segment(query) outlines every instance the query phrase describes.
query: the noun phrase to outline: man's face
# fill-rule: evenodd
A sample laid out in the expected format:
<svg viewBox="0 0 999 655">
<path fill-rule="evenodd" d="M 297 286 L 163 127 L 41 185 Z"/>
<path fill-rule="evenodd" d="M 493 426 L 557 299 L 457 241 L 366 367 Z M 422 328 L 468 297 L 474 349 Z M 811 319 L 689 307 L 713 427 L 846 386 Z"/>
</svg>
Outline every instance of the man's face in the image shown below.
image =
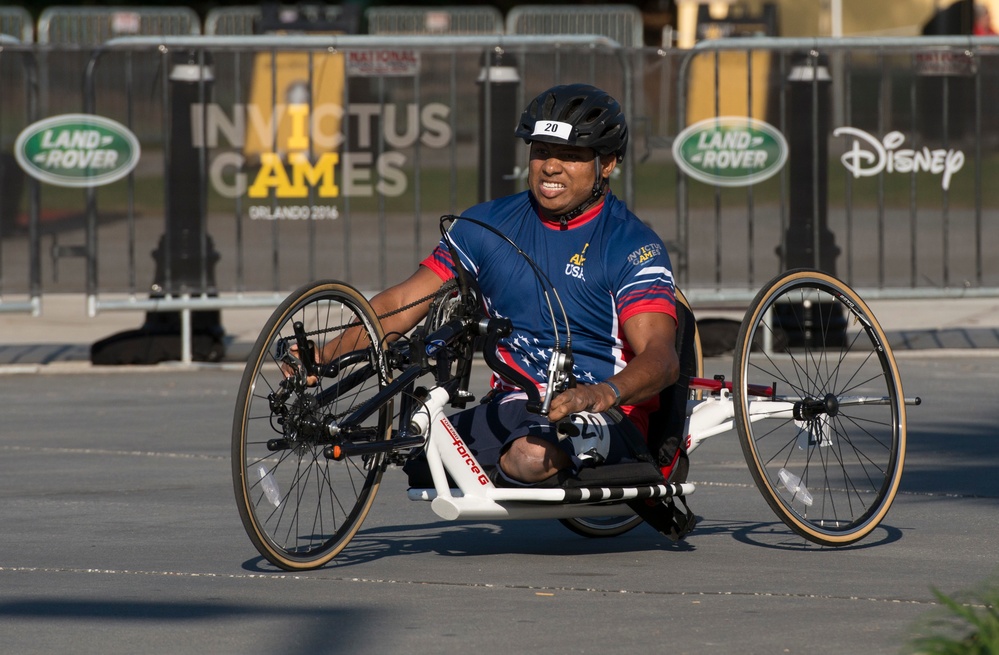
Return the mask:
<svg viewBox="0 0 999 655">
<path fill-rule="evenodd" d="M 554 144 L 535 141 L 531 145 L 528 184 L 530 190 L 539 204 L 548 214 L 559 215 L 573 210 L 590 197 L 596 179 L 595 158 L 595 151 L 590 148 L 560 144 Z M 601 159 L 601 177 L 608 177 L 616 165 L 616 158 L 611 156 Z"/>
</svg>

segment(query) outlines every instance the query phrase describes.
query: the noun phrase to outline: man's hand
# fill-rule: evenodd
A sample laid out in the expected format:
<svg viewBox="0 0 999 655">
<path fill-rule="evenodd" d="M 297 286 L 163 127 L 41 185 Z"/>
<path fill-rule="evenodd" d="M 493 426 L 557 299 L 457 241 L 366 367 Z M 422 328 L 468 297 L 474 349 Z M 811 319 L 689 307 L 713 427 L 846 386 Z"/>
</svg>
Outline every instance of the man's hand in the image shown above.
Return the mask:
<svg viewBox="0 0 999 655">
<path fill-rule="evenodd" d="M 626 340 L 635 354 L 625 368 L 607 380 L 618 389 L 618 393 L 608 384 L 603 382 L 593 385 L 580 385 L 562 392 L 552 400 L 548 419 L 555 423 L 574 412 L 587 411 L 600 413 L 620 404 L 631 405 L 643 402 L 677 380 L 679 372 L 679 363 L 674 346 L 676 325 L 674 318 L 666 314 L 644 313 L 629 318 L 623 325 Z"/>
<path fill-rule="evenodd" d="M 285 378 L 298 377 L 299 373 L 298 369 L 304 372 L 305 368 L 301 360 L 299 349 L 297 344 L 293 344 L 288 347 L 287 356 L 281 358 L 280 365 Z M 310 375 L 306 377 L 306 385 L 313 388 L 318 382 L 318 377 L 314 375 Z M 319 349 L 313 348 L 315 363 L 321 364 Z M 288 362 L 288 356 L 298 360 L 297 362 Z"/>
<path fill-rule="evenodd" d="M 606 384 L 601 383 L 594 385 L 579 385 L 562 392 L 553 399 L 549 411 L 549 420 L 554 423 L 573 413 L 585 411 L 596 413 L 607 411 L 616 405 L 618 395 Z"/>
</svg>

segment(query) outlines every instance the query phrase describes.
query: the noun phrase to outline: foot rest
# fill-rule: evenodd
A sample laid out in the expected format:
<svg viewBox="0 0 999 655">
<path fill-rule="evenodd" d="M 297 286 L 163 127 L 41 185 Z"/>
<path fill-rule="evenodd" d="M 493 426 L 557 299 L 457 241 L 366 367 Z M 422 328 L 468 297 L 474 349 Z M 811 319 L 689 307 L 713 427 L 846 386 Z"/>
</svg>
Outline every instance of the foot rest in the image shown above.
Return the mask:
<svg viewBox="0 0 999 655">
<path fill-rule="evenodd" d="M 565 480 L 561 486 L 568 488 L 591 487 L 628 487 L 633 486 L 663 484 L 664 480 L 660 471 L 656 466 L 648 462 L 630 462 L 615 464 L 605 464 L 581 470 L 577 476 Z"/>
</svg>

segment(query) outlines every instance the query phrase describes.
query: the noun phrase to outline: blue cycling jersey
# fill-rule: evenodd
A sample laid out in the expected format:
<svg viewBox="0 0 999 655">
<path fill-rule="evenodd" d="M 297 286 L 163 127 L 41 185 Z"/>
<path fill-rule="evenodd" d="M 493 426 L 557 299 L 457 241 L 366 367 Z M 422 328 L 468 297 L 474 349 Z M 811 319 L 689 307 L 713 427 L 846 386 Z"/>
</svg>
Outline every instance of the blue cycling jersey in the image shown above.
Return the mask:
<svg viewBox="0 0 999 655">
<path fill-rule="evenodd" d="M 621 371 L 634 354 L 624 336 L 622 326 L 630 317 L 647 312 L 665 313 L 676 318 L 673 278 L 669 258 L 662 240 L 609 191 L 603 202 L 562 228 L 559 224 L 543 221 L 528 191 L 474 206 L 462 215 L 488 224 L 513 241 L 532 260 L 554 286 L 568 316 L 575 375 L 579 382 L 593 385 Z M 555 298 L 545 299 L 545 288 L 524 257 L 501 237 L 469 221 L 456 220 L 448 234 L 464 267 L 475 276 L 489 315 L 509 318 L 514 326 L 513 334 L 501 342 L 499 354 L 504 361 L 545 387 L 548 361 L 556 342 L 551 323 L 553 315 L 563 350 L 567 328 Z M 454 265 L 444 239 L 423 263 L 444 280 L 454 276 Z M 657 406 L 656 398 L 638 408 L 623 408 L 644 433 L 647 414 Z M 494 377 L 494 387 L 509 388 Z"/>
</svg>

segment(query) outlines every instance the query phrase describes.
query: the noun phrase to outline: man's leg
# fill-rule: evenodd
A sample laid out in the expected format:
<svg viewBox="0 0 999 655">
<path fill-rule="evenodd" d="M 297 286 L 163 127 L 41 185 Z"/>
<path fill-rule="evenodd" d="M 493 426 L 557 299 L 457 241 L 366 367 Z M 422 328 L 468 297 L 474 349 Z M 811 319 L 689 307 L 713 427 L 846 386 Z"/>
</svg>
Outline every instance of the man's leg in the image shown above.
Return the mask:
<svg viewBox="0 0 999 655">
<path fill-rule="evenodd" d="M 573 463 L 569 454 L 550 441 L 534 435 L 528 435 L 514 440 L 500 456 L 499 465 L 505 475 L 514 480 L 529 484 L 536 483 L 549 478 L 564 469 L 571 467 Z"/>
</svg>

